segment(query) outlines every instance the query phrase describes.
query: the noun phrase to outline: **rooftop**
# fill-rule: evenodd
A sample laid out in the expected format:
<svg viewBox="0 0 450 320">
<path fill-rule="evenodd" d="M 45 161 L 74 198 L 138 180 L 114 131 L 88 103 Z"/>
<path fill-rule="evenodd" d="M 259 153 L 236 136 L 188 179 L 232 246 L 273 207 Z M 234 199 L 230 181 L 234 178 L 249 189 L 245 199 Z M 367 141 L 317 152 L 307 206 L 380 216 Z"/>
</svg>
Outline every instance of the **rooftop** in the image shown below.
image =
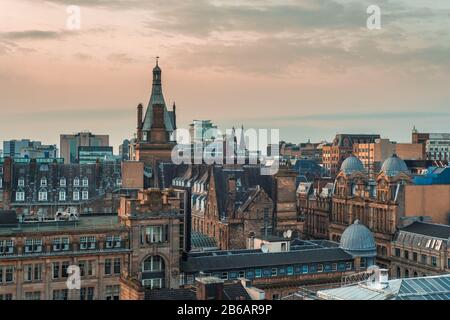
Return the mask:
<svg viewBox="0 0 450 320">
<path fill-rule="evenodd" d="M 93 231 L 117 229 L 122 228 L 117 215 L 89 215 L 83 216 L 83 215 L 76 221 L 56 221 L 34 222 L 27 222 L 11 224 L 0 224 L 0 236 L 14 235 L 22 233 L 47 233 L 71 231 L 73 232 L 82 231 Z"/>
<path fill-rule="evenodd" d="M 429 236 L 446 240 L 450 238 L 450 226 L 446 225 L 429 223 L 416 221 L 411 224 L 401 229 L 403 231 Z"/>
<path fill-rule="evenodd" d="M 319 291 L 316 295 L 320 298 L 328 300 L 450 300 L 450 274 L 434 276 L 400 279 L 389 280 L 386 289 L 376 289 L 369 286 L 365 283 L 359 283 L 355 285 L 332 289 Z"/>
</svg>

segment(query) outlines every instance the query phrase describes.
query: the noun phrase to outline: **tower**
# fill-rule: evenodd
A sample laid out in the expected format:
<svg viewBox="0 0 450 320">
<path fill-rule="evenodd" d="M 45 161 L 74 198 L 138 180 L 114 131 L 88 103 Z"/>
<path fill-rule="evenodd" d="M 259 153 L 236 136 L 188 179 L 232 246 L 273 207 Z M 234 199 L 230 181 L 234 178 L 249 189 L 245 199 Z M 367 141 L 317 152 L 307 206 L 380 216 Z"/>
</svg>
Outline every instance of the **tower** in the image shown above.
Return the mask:
<svg viewBox="0 0 450 320">
<path fill-rule="evenodd" d="M 175 145 L 175 141 L 172 140 L 172 134 L 176 127 L 175 104 L 172 111 L 168 111 L 163 94 L 162 85 L 162 71 L 159 65 L 157 56 L 155 66 L 153 69 L 153 78 L 151 95 L 143 118 L 143 106 L 139 105 L 137 109 L 137 123 L 136 160 L 144 162 L 146 169 L 146 176 L 150 182 L 145 184 L 148 186 L 158 186 L 157 179 L 155 174 L 157 167 L 157 163 L 162 162 L 171 162 L 171 150 Z"/>
</svg>

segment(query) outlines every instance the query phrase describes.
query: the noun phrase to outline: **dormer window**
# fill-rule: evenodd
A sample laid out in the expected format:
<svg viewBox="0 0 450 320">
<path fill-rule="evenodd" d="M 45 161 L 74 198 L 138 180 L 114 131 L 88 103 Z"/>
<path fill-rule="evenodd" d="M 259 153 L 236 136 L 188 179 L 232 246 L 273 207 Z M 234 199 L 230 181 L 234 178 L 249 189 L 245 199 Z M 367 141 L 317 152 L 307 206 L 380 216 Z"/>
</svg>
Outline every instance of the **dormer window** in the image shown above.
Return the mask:
<svg viewBox="0 0 450 320">
<path fill-rule="evenodd" d="M 24 187 L 25 182 L 24 178 L 19 178 L 18 183 L 18 187 Z"/>
<path fill-rule="evenodd" d="M 60 186 L 62 187 L 66 187 L 66 179 L 65 178 L 61 178 L 60 181 Z"/>
<path fill-rule="evenodd" d="M 84 177 L 82 181 L 83 187 L 88 187 L 89 185 L 89 181 L 87 177 L 85 177 L 85 179 Z"/>
<path fill-rule="evenodd" d="M 40 186 L 43 187 L 47 187 L 47 178 L 43 177 L 42 179 L 41 177 Z"/>
<path fill-rule="evenodd" d="M 80 180 L 77 176 L 74 180 L 73 185 L 76 187 L 80 186 Z"/>
</svg>

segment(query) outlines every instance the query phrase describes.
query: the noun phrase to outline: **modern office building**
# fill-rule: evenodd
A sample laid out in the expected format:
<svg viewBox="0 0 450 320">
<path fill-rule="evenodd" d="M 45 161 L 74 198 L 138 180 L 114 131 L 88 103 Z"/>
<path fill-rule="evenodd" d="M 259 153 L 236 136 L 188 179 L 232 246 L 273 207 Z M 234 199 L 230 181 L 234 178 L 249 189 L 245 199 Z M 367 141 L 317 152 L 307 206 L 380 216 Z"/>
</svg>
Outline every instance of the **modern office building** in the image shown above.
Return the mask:
<svg viewBox="0 0 450 320">
<path fill-rule="evenodd" d="M 113 162 L 117 160 L 120 161 L 120 158 L 114 156 L 112 147 L 106 147 L 91 146 L 87 147 L 79 147 L 78 152 L 78 164 L 94 164 L 98 162 Z"/>
<path fill-rule="evenodd" d="M 20 158 L 35 159 L 37 158 L 54 159 L 58 157 L 58 150 L 56 145 L 44 145 L 39 141 L 33 141 L 26 139 L 20 140 L 9 140 L 3 142 L 3 157 Z"/>
<path fill-rule="evenodd" d="M 64 158 L 64 163 L 68 164 L 71 163 L 77 163 L 79 155 L 78 156 L 79 147 L 109 147 L 109 135 L 96 135 L 89 132 L 82 132 L 75 134 L 61 134 L 60 139 L 61 158 Z"/>
</svg>

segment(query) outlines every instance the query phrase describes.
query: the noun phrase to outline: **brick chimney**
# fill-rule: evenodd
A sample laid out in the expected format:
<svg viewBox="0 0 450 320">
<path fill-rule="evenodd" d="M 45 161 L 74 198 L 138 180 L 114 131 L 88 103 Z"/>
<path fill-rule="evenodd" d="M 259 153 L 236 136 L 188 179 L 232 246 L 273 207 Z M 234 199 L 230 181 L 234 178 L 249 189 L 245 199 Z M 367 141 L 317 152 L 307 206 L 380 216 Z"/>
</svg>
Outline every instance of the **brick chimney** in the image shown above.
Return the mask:
<svg viewBox="0 0 450 320">
<path fill-rule="evenodd" d="M 199 277 L 195 280 L 197 281 L 197 286 L 196 290 L 197 300 L 223 300 L 223 280 L 216 277 Z"/>
</svg>

